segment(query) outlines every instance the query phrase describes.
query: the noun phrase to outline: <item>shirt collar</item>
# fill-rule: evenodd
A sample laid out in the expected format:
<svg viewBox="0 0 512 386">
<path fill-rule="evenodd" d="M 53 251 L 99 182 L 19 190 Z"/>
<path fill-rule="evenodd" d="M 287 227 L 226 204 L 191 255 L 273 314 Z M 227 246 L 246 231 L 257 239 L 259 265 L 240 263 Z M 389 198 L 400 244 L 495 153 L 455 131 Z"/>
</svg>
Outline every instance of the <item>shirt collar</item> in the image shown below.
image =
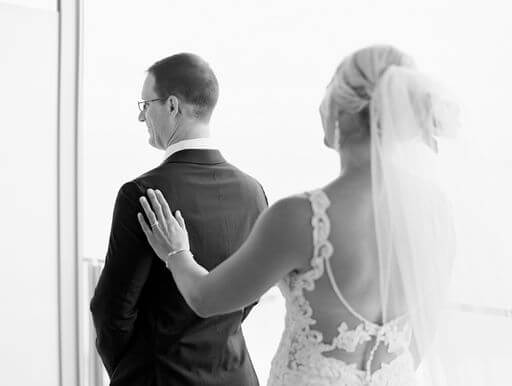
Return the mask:
<svg viewBox="0 0 512 386">
<path fill-rule="evenodd" d="M 179 151 L 187 149 L 218 149 L 211 137 L 205 137 L 203 138 L 197 138 L 185 140 L 180 141 L 170 145 L 165 152 L 165 159 L 169 158 L 173 154 Z"/>
</svg>

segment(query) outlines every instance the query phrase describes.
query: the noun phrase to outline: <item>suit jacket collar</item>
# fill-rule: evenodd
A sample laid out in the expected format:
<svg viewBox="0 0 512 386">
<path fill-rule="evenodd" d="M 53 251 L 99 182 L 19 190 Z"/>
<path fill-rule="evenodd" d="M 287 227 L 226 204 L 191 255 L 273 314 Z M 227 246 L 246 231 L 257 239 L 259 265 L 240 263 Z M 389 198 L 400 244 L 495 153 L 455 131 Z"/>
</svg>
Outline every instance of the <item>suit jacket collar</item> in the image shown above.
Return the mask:
<svg viewBox="0 0 512 386">
<path fill-rule="evenodd" d="M 226 161 L 218 149 L 185 149 L 174 153 L 163 161 L 162 165 L 170 163 L 184 163 L 207 164 L 217 164 L 226 162 Z"/>
</svg>

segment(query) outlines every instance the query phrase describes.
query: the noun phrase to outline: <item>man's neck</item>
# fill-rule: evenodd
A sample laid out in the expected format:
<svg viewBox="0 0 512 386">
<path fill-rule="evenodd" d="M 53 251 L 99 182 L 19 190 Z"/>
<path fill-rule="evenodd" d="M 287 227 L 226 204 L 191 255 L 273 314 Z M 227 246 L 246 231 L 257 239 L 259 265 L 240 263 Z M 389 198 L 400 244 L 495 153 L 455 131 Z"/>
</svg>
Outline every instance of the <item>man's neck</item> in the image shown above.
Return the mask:
<svg viewBox="0 0 512 386">
<path fill-rule="evenodd" d="M 179 127 L 177 131 L 175 136 L 171 139 L 167 145 L 167 147 L 182 141 L 200 138 L 210 138 L 210 130 L 208 124 L 200 123 L 194 123 L 196 124 L 191 124 L 184 126 Z"/>
</svg>

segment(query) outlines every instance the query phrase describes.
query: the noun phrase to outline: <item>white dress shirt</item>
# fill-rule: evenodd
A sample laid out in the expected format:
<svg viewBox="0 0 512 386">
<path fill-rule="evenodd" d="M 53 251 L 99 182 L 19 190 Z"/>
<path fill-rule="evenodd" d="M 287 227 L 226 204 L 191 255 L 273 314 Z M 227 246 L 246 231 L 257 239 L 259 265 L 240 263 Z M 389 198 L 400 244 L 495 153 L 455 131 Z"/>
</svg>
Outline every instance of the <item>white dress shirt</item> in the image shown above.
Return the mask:
<svg viewBox="0 0 512 386">
<path fill-rule="evenodd" d="M 205 137 L 203 138 L 197 138 L 185 140 L 180 141 L 170 145 L 165 152 L 165 159 L 166 159 L 176 152 L 187 149 L 218 149 L 211 137 Z"/>
</svg>

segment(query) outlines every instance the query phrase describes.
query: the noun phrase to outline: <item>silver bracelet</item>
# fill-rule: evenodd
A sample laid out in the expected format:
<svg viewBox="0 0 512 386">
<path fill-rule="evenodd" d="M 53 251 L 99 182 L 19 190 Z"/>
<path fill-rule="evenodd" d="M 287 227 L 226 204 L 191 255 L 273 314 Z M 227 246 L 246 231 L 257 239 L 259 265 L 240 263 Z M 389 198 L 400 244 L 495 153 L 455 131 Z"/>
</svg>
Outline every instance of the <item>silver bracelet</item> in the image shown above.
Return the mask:
<svg viewBox="0 0 512 386">
<path fill-rule="evenodd" d="M 168 262 L 170 257 L 181 252 L 189 252 L 189 250 L 187 249 L 178 249 L 180 250 L 172 251 L 167 254 L 167 258 L 164 260 L 166 267 L 166 268 L 170 269 L 169 264 Z"/>
<path fill-rule="evenodd" d="M 172 251 L 166 255 L 169 257 L 181 252 L 187 252 L 190 250 L 182 248 L 184 249 L 180 249 L 178 250 Z"/>
</svg>

